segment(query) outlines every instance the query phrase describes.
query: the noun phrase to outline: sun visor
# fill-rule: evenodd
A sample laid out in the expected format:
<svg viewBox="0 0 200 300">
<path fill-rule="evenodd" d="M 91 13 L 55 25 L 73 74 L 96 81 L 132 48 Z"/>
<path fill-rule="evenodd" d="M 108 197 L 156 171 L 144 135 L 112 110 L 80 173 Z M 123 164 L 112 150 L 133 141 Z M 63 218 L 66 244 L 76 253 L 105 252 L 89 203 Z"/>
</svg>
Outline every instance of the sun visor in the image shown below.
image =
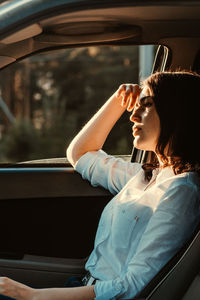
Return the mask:
<svg viewBox="0 0 200 300">
<path fill-rule="evenodd" d="M 11 44 L 17 42 L 22 41 L 29 38 L 36 36 L 42 33 L 42 28 L 41 26 L 37 24 L 32 24 L 34 25 L 29 26 L 10 35 L 2 40 L 1 39 L 1 43 L 7 44 Z"/>
<path fill-rule="evenodd" d="M 141 28 L 137 26 L 115 23 L 117 22 L 96 22 L 90 21 L 88 22 L 81 22 L 71 23 L 59 24 L 52 26 L 46 27 L 42 34 L 34 38 L 34 40 L 44 43 L 58 44 L 75 44 L 97 42 L 103 42 L 119 40 L 130 38 L 140 37 L 141 33 Z"/>
</svg>

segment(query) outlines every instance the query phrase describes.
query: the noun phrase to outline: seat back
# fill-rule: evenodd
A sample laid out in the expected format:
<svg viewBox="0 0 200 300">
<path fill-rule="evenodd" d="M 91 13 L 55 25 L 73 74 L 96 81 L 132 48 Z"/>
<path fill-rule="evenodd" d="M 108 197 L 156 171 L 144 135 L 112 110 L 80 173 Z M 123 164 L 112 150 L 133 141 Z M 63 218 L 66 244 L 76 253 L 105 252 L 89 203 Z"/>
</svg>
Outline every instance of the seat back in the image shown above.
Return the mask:
<svg viewBox="0 0 200 300">
<path fill-rule="evenodd" d="M 196 229 L 191 238 L 178 252 L 159 272 L 149 283 L 134 299 L 135 300 L 173 300 L 182 300 L 183 296 L 198 273 L 200 269 L 200 223 Z"/>
</svg>

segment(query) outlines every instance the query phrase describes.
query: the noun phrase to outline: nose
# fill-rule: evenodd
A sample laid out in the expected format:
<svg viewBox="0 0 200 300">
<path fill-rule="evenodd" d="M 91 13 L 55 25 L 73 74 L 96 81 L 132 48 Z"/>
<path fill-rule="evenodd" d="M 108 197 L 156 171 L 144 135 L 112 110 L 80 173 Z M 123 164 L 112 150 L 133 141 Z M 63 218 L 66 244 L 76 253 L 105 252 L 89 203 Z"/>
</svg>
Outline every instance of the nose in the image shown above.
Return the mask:
<svg viewBox="0 0 200 300">
<path fill-rule="evenodd" d="M 130 121 L 136 123 L 134 122 L 139 122 L 137 123 L 141 122 L 141 118 L 140 114 L 139 109 L 134 108 L 130 117 Z"/>
</svg>

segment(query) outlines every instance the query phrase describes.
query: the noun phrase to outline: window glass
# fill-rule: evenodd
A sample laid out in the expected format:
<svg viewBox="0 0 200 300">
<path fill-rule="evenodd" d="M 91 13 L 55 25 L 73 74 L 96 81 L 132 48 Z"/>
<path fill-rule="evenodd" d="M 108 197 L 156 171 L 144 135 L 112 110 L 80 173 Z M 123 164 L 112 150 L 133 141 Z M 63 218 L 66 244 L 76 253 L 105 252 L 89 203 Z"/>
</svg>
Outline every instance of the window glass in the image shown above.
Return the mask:
<svg viewBox="0 0 200 300">
<path fill-rule="evenodd" d="M 109 47 L 94 47 L 59 50 L 33 56 L 10 66 L 0 72 L 0 162 L 19 162 L 40 159 L 59 157 L 64 157 L 67 146 L 78 131 L 113 93 L 121 83 L 128 82 L 138 83 L 141 74 L 148 74 L 151 70 L 142 66 L 140 51 L 144 56 L 144 49 L 136 46 L 121 47 L 117 46 Z M 130 154 L 132 149 L 132 142 L 131 125 L 129 121 L 130 114 L 125 113 L 112 131 L 104 147 L 107 152 L 113 154 Z M 150 47 L 148 51 L 149 58 L 148 62 L 153 59 L 154 48 Z"/>
</svg>

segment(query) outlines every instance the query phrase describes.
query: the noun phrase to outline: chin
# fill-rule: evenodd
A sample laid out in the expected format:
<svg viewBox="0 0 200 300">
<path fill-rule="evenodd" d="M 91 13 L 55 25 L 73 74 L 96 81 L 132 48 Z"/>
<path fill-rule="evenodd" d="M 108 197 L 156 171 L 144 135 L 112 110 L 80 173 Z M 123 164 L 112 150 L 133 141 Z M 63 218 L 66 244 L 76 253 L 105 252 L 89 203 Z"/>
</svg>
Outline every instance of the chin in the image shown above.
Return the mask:
<svg viewBox="0 0 200 300">
<path fill-rule="evenodd" d="M 133 144 L 133 146 L 139 150 L 147 150 L 145 149 L 144 148 L 141 144 L 134 141 Z"/>
<path fill-rule="evenodd" d="M 156 149 L 153 149 L 144 143 L 143 143 L 139 141 L 136 140 L 138 139 L 134 139 L 133 144 L 133 146 L 139 150 L 149 151 L 153 151 Z"/>
</svg>

